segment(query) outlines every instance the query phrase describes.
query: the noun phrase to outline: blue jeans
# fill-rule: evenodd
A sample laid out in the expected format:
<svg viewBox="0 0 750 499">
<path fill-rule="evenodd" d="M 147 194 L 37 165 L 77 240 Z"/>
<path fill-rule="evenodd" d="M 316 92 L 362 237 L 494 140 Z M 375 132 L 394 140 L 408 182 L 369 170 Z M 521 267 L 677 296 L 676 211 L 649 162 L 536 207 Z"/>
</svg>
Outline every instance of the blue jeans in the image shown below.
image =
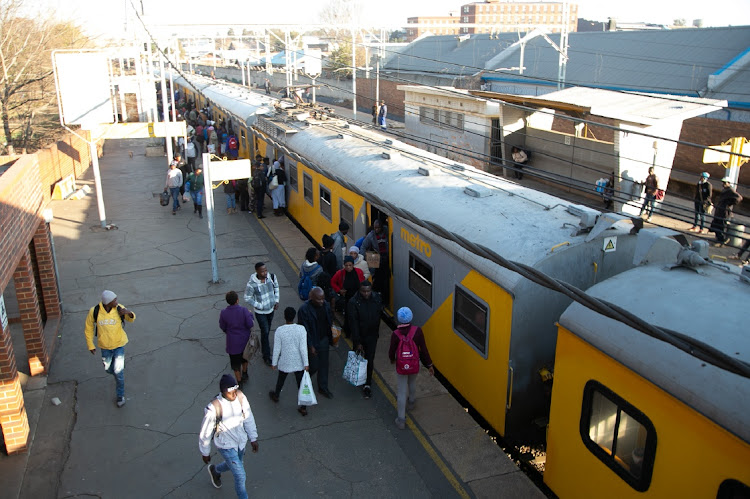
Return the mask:
<svg viewBox="0 0 750 499">
<path fill-rule="evenodd" d="M 119 398 L 124 398 L 124 347 L 120 347 L 111 350 L 101 349 L 102 360 L 105 370 L 108 374 L 112 374 L 115 378 L 116 384 L 116 396 Z"/>
<path fill-rule="evenodd" d="M 273 311 L 268 314 L 260 314 L 256 312 L 255 316 L 261 332 L 261 345 L 262 355 L 264 360 L 271 360 L 271 355 L 269 341 L 269 333 L 274 314 Z"/>
<path fill-rule="evenodd" d="M 652 216 L 654 209 L 655 195 L 646 194 L 643 204 L 641 208 L 640 213 L 641 215 L 646 210 L 648 214 L 648 219 Z"/>
<path fill-rule="evenodd" d="M 225 193 L 226 197 L 227 205 L 227 209 L 232 209 L 236 208 L 236 204 L 235 195 L 234 193 Z"/>
<path fill-rule="evenodd" d="M 321 391 L 328 391 L 329 363 L 329 340 L 327 336 L 319 340 L 315 347 L 318 359 L 318 366 L 317 379 L 318 389 Z"/>
<path fill-rule="evenodd" d="M 704 227 L 705 219 L 705 207 L 702 201 L 694 201 L 695 213 L 694 222 L 694 226 L 700 227 L 701 231 Z"/>
<path fill-rule="evenodd" d="M 169 189 L 171 195 L 173 199 L 173 211 L 175 211 L 179 208 L 180 204 L 179 201 L 180 191 L 180 187 L 170 187 Z"/>
<path fill-rule="evenodd" d="M 222 473 L 230 470 L 233 475 L 235 484 L 235 490 L 239 499 L 248 499 L 246 488 L 246 475 L 243 460 L 245 449 L 240 450 L 235 448 L 227 449 L 217 448 L 218 452 L 222 455 L 225 461 L 215 467 L 215 472 Z"/>
</svg>

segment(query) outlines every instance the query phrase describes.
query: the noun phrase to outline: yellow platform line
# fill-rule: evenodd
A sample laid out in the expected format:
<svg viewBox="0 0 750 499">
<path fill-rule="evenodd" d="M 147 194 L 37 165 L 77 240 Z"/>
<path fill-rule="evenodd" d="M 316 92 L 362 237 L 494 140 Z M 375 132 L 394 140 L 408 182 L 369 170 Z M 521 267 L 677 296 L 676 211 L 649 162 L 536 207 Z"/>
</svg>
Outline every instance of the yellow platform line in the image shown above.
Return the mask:
<svg viewBox="0 0 750 499">
<path fill-rule="evenodd" d="M 460 481 L 441 457 L 425 435 L 416 425 L 411 417 L 407 417 L 406 424 L 411 431 L 438 468 L 442 473 L 461 498 L 467 499 L 471 496 L 465 489 Z M 397 400 L 393 393 L 376 370 L 373 371 L 373 378 L 375 382 L 392 406 L 397 410 Z M 293 270 L 297 270 L 297 266 L 292 260 L 286 251 L 263 221 L 259 219 L 259 223 Z M 350 339 L 344 339 L 351 350 L 352 346 Z"/>
</svg>

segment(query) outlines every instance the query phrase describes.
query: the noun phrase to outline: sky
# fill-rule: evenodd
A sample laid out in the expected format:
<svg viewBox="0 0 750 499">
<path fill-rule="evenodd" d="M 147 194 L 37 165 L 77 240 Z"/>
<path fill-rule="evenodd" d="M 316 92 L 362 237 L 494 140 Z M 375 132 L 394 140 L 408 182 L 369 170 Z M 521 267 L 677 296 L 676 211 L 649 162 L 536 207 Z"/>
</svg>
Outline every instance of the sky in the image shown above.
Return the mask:
<svg viewBox="0 0 750 499">
<path fill-rule="evenodd" d="M 225 0 L 207 4 L 205 0 L 55 0 L 22 0 L 28 3 L 45 6 L 57 11 L 59 15 L 74 19 L 93 33 L 113 33 L 122 30 L 125 5 L 131 2 L 138 5 L 142 2 L 149 22 L 162 23 L 262 24 L 298 24 L 315 23 L 319 21 L 318 13 L 330 0 L 279 0 L 268 2 L 229 2 Z M 705 26 L 750 25 L 750 0 L 630 0 L 578 0 L 580 18 L 604 22 L 611 16 L 622 22 L 644 22 L 667 24 L 678 18 L 685 18 L 689 26 L 694 19 L 702 19 Z M 457 12 L 467 0 L 359 0 L 362 7 L 358 14 L 370 24 L 398 27 L 403 25 L 408 17 L 420 15 L 448 15 L 450 11 Z M 231 9 L 220 4 L 235 5 Z"/>
</svg>

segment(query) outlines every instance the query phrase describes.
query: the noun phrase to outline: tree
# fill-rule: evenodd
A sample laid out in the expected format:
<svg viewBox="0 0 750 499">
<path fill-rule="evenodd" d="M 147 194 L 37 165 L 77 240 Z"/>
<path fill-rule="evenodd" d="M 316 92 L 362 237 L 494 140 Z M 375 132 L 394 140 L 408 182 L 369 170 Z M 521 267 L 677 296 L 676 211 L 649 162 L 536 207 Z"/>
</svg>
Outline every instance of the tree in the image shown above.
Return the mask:
<svg viewBox="0 0 750 499">
<path fill-rule="evenodd" d="M 235 34 L 233 28 L 230 27 L 227 32 L 227 36 L 231 37 L 236 35 Z"/>
<path fill-rule="evenodd" d="M 681 26 L 686 26 L 686 19 L 682 18 L 678 18 L 680 19 L 674 19 L 673 24 L 674 26 L 678 26 L 683 27 Z"/>
<path fill-rule="evenodd" d="M 22 15 L 25 0 L 0 0 L 0 118 L 2 122 L 4 137 L 0 148 L 7 150 L 9 146 L 22 149 L 28 146 L 33 134 L 33 124 L 40 114 L 44 114 L 55 101 L 56 95 L 52 74 L 51 52 L 56 49 L 83 48 L 89 41 L 73 23 Z"/>
</svg>

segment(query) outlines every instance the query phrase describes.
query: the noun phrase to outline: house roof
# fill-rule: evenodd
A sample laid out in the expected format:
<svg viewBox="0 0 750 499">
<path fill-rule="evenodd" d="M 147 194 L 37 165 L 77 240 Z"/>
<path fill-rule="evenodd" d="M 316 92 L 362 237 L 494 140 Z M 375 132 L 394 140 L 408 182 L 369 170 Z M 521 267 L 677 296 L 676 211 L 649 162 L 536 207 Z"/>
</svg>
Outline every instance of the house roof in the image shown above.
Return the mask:
<svg viewBox="0 0 750 499">
<path fill-rule="evenodd" d="M 647 31 L 570 33 L 566 79 L 568 85 L 592 86 L 607 89 L 700 96 L 746 103 L 750 102 L 750 63 L 746 63 L 714 92 L 707 92 L 709 75 L 718 72 L 750 48 L 750 26 Z M 520 45 L 513 45 L 520 37 L 514 33 L 503 33 L 493 39 L 488 35 L 473 35 L 459 44 L 456 36 L 434 36 L 415 41 L 399 54 L 395 54 L 385 63 L 384 70 L 414 71 L 459 76 L 479 73 L 484 70 L 483 79 L 533 85 L 557 85 L 559 52 L 540 36 L 527 41 L 524 53 L 524 72 L 504 69 L 520 66 Z M 549 39 L 559 44 L 560 34 L 551 34 Z"/>
</svg>

